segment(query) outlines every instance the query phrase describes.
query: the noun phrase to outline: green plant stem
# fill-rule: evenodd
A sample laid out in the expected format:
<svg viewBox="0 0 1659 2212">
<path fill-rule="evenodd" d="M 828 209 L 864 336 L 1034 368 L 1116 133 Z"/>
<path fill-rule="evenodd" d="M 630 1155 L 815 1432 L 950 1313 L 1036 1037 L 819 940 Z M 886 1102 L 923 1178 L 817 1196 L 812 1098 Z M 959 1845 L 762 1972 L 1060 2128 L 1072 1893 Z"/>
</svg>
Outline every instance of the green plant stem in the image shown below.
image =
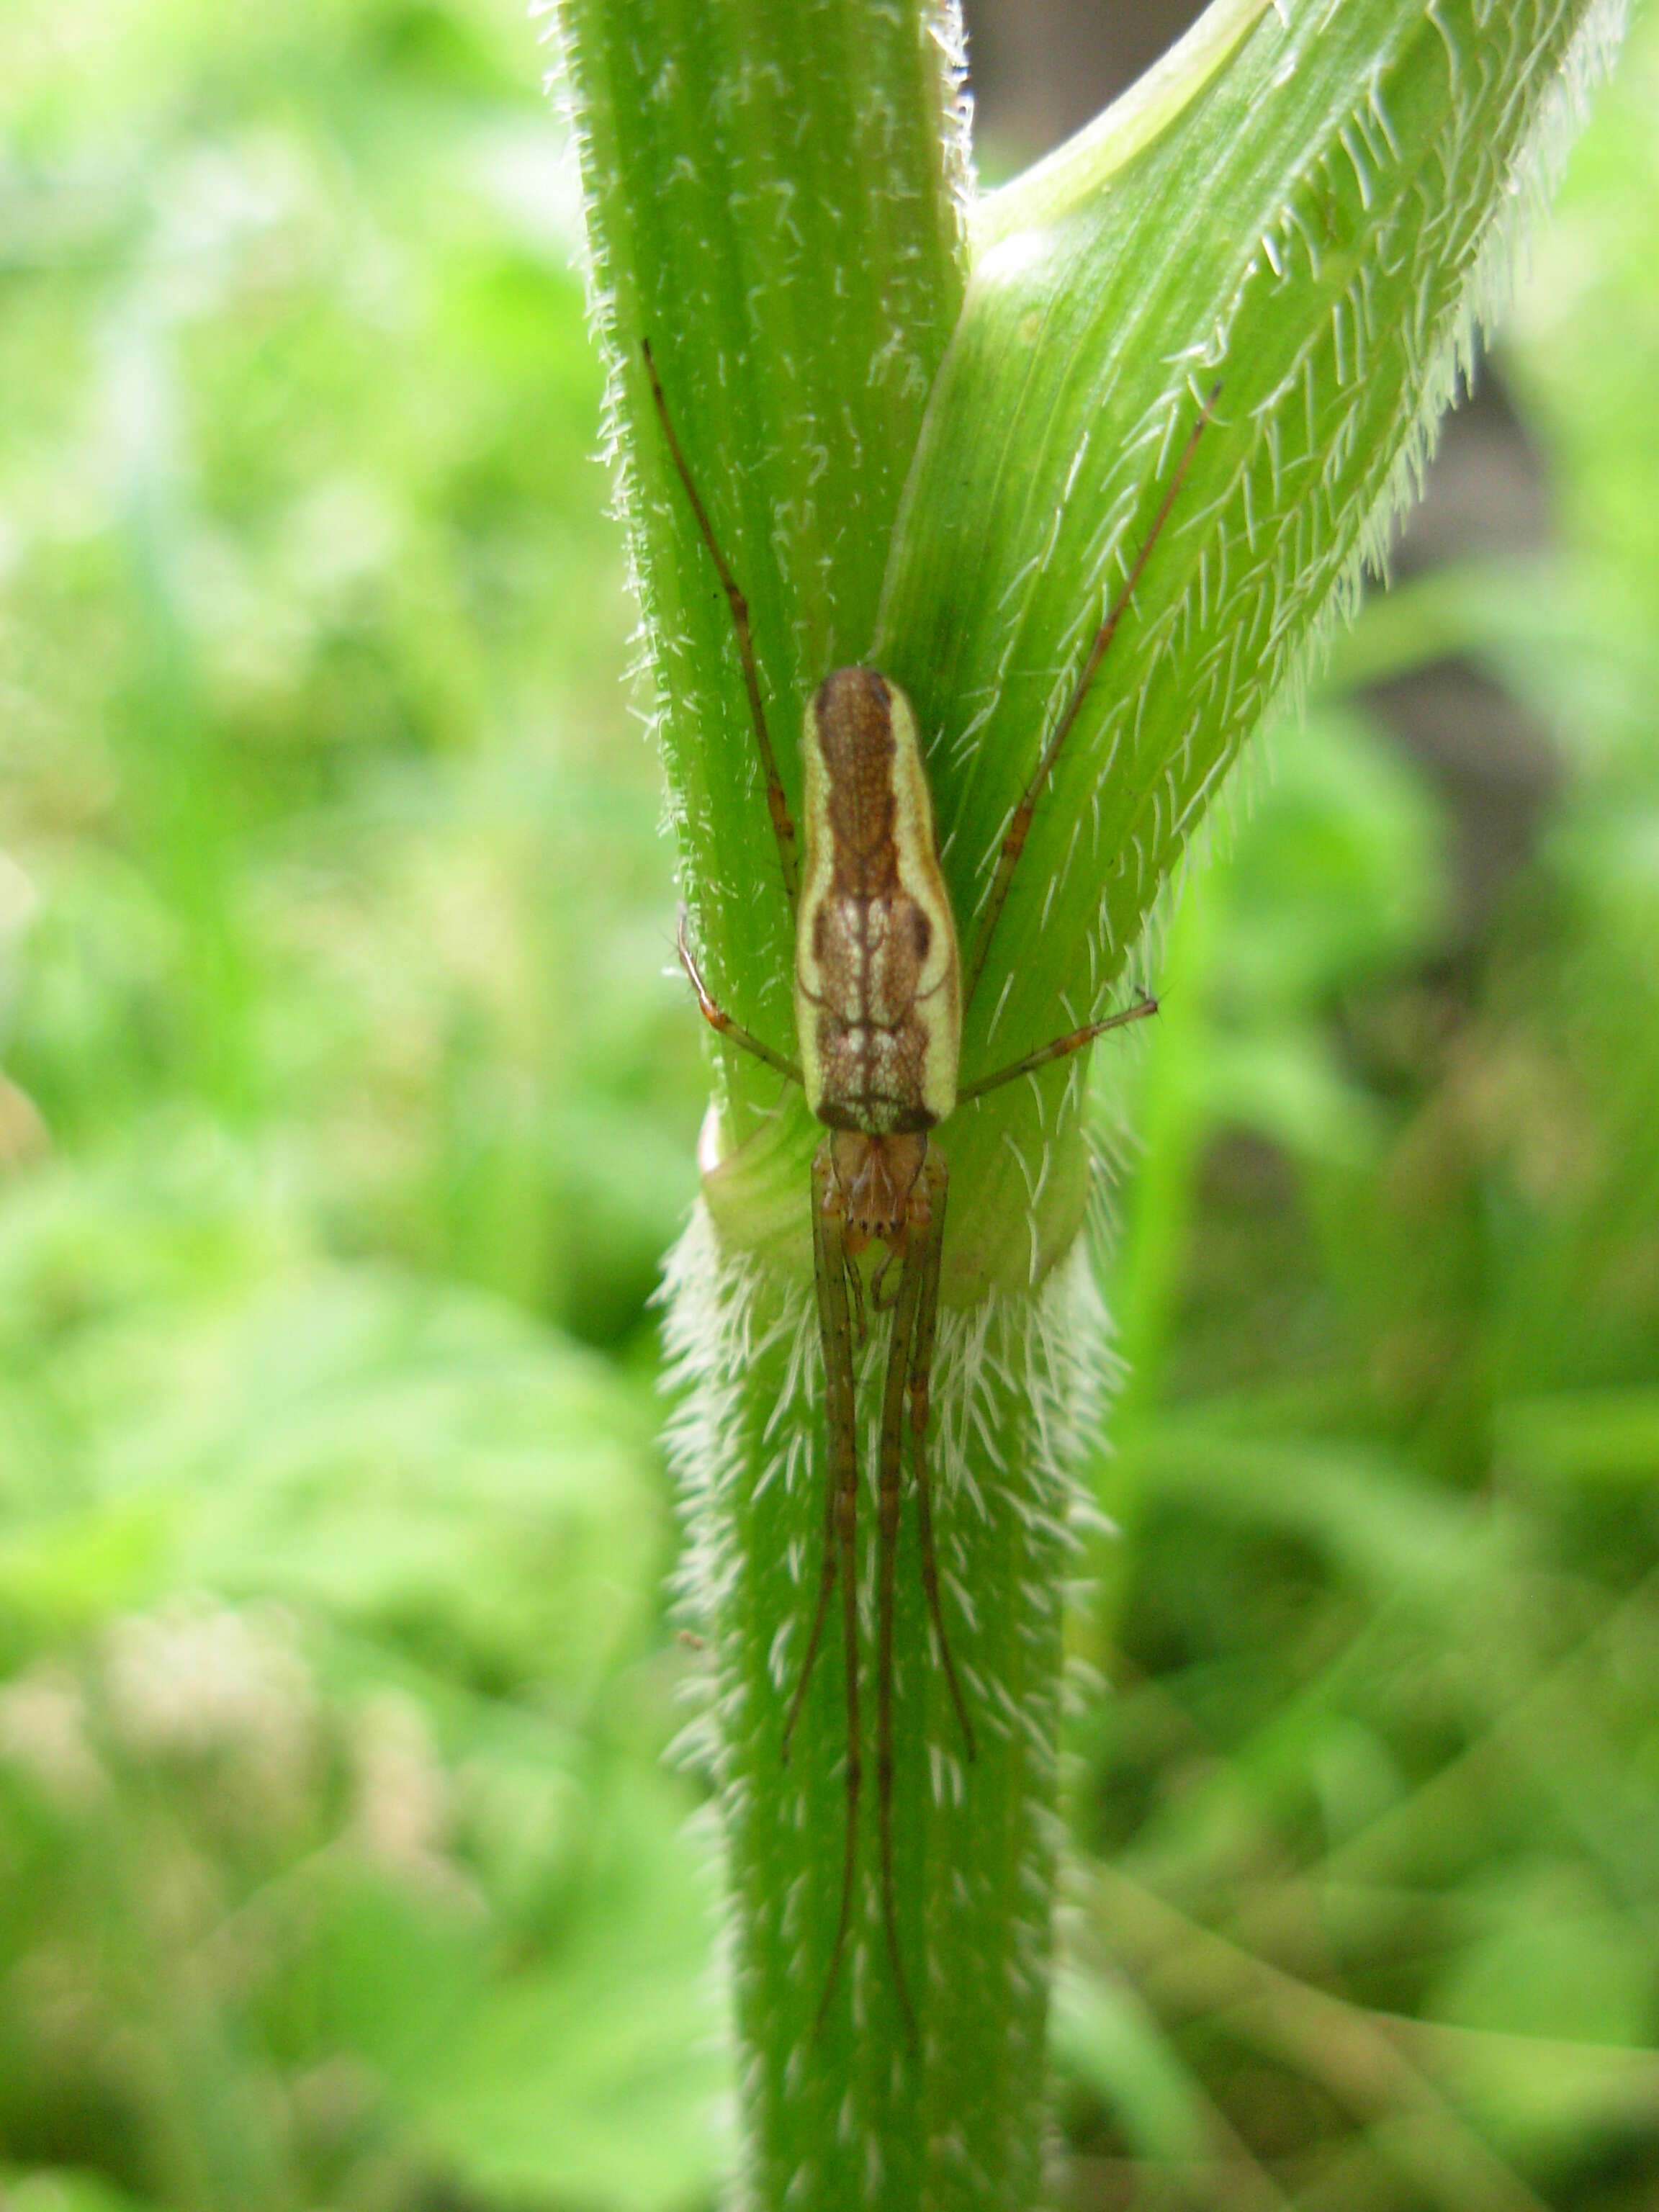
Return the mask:
<svg viewBox="0 0 1659 2212">
<path fill-rule="evenodd" d="M 793 1053 L 791 934 L 729 613 L 655 421 L 640 347 L 649 340 L 681 443 L 724 554 L 748 599 L 763 693 L 793 816 L 801 810 L 796 740 L 805 701 L 829 666 L 867 654 L 894 519 L 933 377 L 960 307 L 966 278 L 965 203 L 946 55 L 931 9 L 835 0 L 784 9 L 769 0 L 570 0 L 559 16 L 589 208 L 598 316 L 612 367 L 611 404 L 623 431 L 622 496 L 630 526 L 693 931 L 715 994 L 744 1024 Z M 738 1109 L 775 1101 L 775 1080 L 730 1053 L 720 1059 L 721 1097 Z"/>
<path fill-rule="evenodd" d="M 802 702 L 835 661 L 872 657 L 909 691 L 927 749 L 948 884 L 965 935 L 1013 806 L 1206 393 L 1220 380 L 1216 417 L 1033 830 L 963 1040 L 969 1079 L 1105 1009 L 1244 740 L 1376 556 L 1504 270 L 1502 232 L 1568 112 L 1560 89 L 1617 32 L 1609 0 L 1222 0 L 1146 89 L 974 215 L 970 257 L 945 15 L 915 0 L 777 8 L 769 0 L 565 0 L 561 18 L 636 559 L 686 895 L 710 988 L 741 1023 L 787 1052 L 793 945 L 726 609 L 653 417 L 639 348 L 649 337 L 698 488 L 751 608 L 764 695 L 792 810 Z M 676 1443 L 690 1516 L 686 1583 L 711 1638 L 710 1756 L 726 1825 L 747 2200 L 758 2207 L 1018 2212 L 1039 2200 L 1066 1501 L 1102 1371 L 1103 1319 L 1076 1242 L 1090 1192 L 1079 1060 L 965 1108 L 939 1133 L 952 1178 L 933 1443 L 947 1617 L 981 1737 L 969 1767 L 928 1646 L 910 1523 L 900 1557 L 894 1826 L 900 1933 L 922 2030 L 911 2053 L 885 1961 L 867 1788 L 852 1942 L 823 2034 L 812 2033 L 839 1907 L 845 1730 L 840 1655 L 824 1650 L 787 1770 L 780 1730 L 817 1580 L 823 1461 L 806 1231 L 811 1122 L 776 1076 L 722 1048 L 705 1149 L 704 1205 L 672 1266 L 669 1337 L 685 1388 Z"/>
</svg>

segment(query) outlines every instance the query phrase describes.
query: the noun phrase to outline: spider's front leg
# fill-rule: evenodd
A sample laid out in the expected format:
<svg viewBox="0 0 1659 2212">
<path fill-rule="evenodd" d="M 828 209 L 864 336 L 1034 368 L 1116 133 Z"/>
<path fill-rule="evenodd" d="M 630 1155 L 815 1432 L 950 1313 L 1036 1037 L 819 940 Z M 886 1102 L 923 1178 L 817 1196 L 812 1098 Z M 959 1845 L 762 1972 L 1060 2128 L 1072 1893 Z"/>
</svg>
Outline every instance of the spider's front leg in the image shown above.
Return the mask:
<svg viewBox="0 0 1659 2212">
<path fill-rule="evenodd" d="M 908 1378 L 913 1468 L 917 1492 L 922 1581 L 942 1663 L 969 1760 L 975 1758 L 975 1741 L 944 1625 L 935 1553 L 926 1443 L 948 1181 L 946 1167 L 936 1152 L 930 1152 L 923 1173 L 925 1211 L 921 1273 Z"/>
<path fill-rule="evenodd" d="M 906 1384 L 926 1265 L 927 1228 L 925 1183 L 920 1176 L 900 1235 L 902 1264 L 894 1310 L 883 1398 L 879 1437 L 878 1473 L 877 1799 L 884 1921 L 896 1995 L 911 2045 L 917 2042 L 916 2022 L 902 1965 L 896 1925 L 891 1847 L 893 1652 L 896 1542 L 900 1509 L 901 1458 Z"/>
<path fill-rule="evenodd" d="M 856 1538 L 857 1471 L 855 1385 L 851 1316 L 847 1288 L 849 1263 L 846 1243 L 845 1200 L 834 1174 L 830 1140 L 826 1139 L 813 1159 L 811 1201 L 814 1267 L 824 1384 L 828 1456 L 823 1543 L 817 1599 L 809 1638 L 783 1731 L 782 1755 L 785 1761 L 817 1657 L 837 1575 L 842 1584 L 847 1723 L 845 1830 L 841 1902 L 829 1969 L 818 2005 L 814 2032 L 821 2028 L 835 1989 L 850 1920 L 861 1773 L 858 1691 Z"/>
<path fill-rule="evenodd" d="M 821 1358 L 825 1379 L 826 1419 L 829 1443 L 825 1488 L 825 1514 L 817 1597 L 805 1649 L 789 1705 L 781 1738 L 781 1761 L 788 1764 L 791 1743 L 817 1658 L 836 1577 L 838 1504 L 843 1487 L 849 1484 L 856 1507 L 856 1455 L 850 1324 L 846 1289 L 848 1267 L 840 1200 L 835 1187 L 827 1140 L 815 1156 L 811 1173 L 811 1226 Z M 845 1340 L 845 1362 L 837 1363 L 835 1347 Z M 833 1231 L 827 1218 L 831 1206 L 836 1210 Z"/>
<path fill-rule="evenodd" d="M 930 1152 L 909 1198 L 902 1243 L 889 1249 L 902 1256 L 884 1390 L 879 1440 L 878 1489 L 877 1791 L 884 1918 L 896 1994 L 912 2044 L 917 2040 L 915 2019 L 902 1960 L 897 1933 L 891 1846 L 893 1657 L 896 1568 L 902 1443 L 908 1397 L 919 1517 L 923 1584 L 943 1665 L 969 1758 L 975 1757 L 975 1739 L 945 1630 L 940 1604 L 925 1449 L 929 1382 L 935 1332 L 948 1176 L 942 1160 Z"/>
</svg>

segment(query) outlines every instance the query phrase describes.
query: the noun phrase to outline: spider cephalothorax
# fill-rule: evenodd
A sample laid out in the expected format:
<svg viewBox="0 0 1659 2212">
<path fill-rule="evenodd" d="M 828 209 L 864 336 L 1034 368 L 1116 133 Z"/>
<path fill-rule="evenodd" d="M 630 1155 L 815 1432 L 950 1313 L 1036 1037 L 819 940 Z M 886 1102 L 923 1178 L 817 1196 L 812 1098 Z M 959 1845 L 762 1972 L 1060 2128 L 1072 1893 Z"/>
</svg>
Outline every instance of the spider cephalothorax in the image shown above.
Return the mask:
<svg viewBox="0 0 1659 2212">
<path fill-rule="evenodd" d="M 914 1194 L 927 1159 L 927 1141 L 925 1133 L 872 1136 L 839 1128 L 827 1140 L 831 1178 L 843 1211 L 846 1243 L 850 1255 L 856 1255 L 873 1241 L 892 1246 L 903 1234 L 909 1221 Z"/>
</svg>

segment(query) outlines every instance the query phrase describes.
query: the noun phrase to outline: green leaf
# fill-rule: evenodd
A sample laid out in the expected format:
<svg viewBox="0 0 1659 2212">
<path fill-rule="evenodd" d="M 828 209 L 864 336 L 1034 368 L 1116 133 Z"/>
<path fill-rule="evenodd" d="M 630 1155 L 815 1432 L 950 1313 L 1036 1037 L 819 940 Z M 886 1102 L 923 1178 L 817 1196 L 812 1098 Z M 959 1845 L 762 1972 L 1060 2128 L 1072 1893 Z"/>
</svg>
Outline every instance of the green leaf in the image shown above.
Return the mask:
<svg viewBox="0 0 1659 2212">
<path fill-rule="evenodd" d="M 1207 809 L 1267 706 L 1306 669 L 1382 551 L 1507 271 L 1514 216 L 1559 146 L 1571 105 L 1616 27 L 1618 9 L 1541 0 L 1498 10 L 1468 1 L 1427 9 L 1375 1 L 1265 10 L 1224 63 L 1183 75 L 1184 104 L 1125 162 L 1110 118 L 984 204 L 975 222 L 975 275 L 927 414 L 891 550 L 876 655 L 911 695 L 926 740 L 948 878 L 959 918 L 975 911 L 1007 821 L 1102 619 L 1152 526 L 1163 488 L 1206 395 L 1218 388 L 1214 416 L 1032 830 L 963 1038 L 963 1069 L 972 1075 L 1108 1009 L 1134 969 L 1151 921 Z M 1068 1135 L 1064 1067 L 951 1132 L 957 1206 L 1023 1218 L 1036 1162 L 1048 1163 L 1043 1252 L 1063 1249 L 1082 1215 L 1083 1179 L 1062 1171 Z"/>
</svg>

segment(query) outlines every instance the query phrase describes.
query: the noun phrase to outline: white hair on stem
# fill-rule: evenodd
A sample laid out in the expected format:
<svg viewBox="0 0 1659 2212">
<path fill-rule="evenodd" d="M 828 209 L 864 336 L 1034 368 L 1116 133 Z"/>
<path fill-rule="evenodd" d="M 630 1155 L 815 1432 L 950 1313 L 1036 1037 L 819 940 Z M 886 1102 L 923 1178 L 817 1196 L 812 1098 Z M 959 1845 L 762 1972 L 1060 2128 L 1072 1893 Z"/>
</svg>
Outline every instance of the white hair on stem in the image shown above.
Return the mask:
<svg viewBox="0 0 1659 2212">
<path fill-rule="evenodd" d="M 1048 1908 L 1060 1835 L 1055 1807 L 1065 1679 L 1059 1663 L 1059 1618 L 1077 1561 L 1080 1473 L 1096 1443 L 1107 1353 L 1107 1321 L 1083 1244 L 1030 1295 L 1000 1292 L 941 1315 L 934 1365 L 930 1449 L 940 1577 L 959 1607 L 963 1668 L 985 1737 L 1005 1747 L 992 1765 L 964 1771 L 949 1710 L 930 1696 L 926 1770 L 932 1803 L 958 1813 L 1007 1758 L 1018 1779 L 1016 1863 L 1004 1864 L 1009 1809 L 985 1823 L 976 1851 L 932 1865 L 941 1910 L 981 1907 L 994 1893 L 1017 1899 L 993 1958 L 977 1962 L 1000 1978 L 1032 2064 L 1038 2064 L 1050 1938 Z M 724 1811 L 728 1885 L 748 1896 L 741 1860 L 757 1810 L 754 1761 L 776 1759 L 776 1729 L 810 1613 L 823 1504 L 822 1386 L 814 1304 L 805 1289 L 769 1278 L 751 1257 L 722 1252 L 708 1212 L 700 1204 L 670 1260 L 664 1294 L 669 1389 L 677 1399 L 667 1435 L 685 1533 L 676 1593 L 690 1625 L 708 1634 L 704 1727 L 682 1739 L 708 1763 Z M 806 1899 L 805 1866 L 731 1956 L 740 2000 L 760 2001 L 769 1973 L 808 1971 L 798 1936 Z M 805 1574 L 744 1557 L 745 1510 L 763 1493 L 799 1494 Z M 878 1899 L 867 1883 L 856 1899 L 846 1966 L 855 1993 L 885 1970 Z M 1003 1618 L 985 1650 L 981 1583 L 988 1560 L 996 1567 Z M 963 1970 L 929 1954 L 932 1975 Z"/>
</svg>

